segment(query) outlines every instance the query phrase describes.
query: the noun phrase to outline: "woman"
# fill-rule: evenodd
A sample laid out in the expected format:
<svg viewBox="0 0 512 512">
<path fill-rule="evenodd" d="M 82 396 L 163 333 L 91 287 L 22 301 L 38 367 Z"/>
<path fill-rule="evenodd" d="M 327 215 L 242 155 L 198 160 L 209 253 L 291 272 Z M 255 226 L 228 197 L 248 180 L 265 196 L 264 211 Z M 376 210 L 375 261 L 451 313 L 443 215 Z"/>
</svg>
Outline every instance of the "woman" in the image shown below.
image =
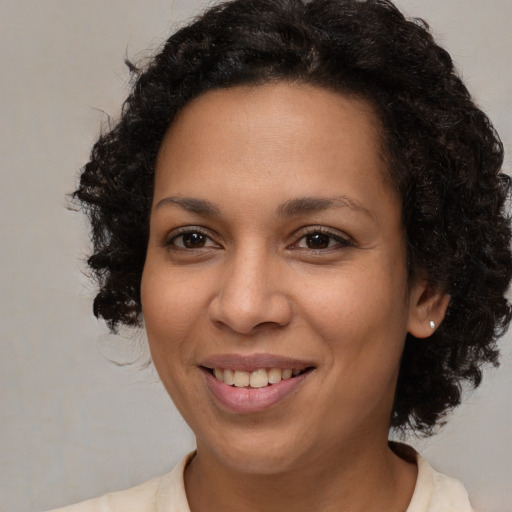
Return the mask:
<svg viewBox="0 0 512 512">
<path fill-rule="evenodd" d="M 497 363 L 496 341 L 508 326 L 512 313 L 505 296 L 512 274 L 509 220 L 504 209 L 511 183 L 501 171 L 503 147 L 487 117 L 473 103 L 446 52 L 436 45 L 422 21 L 407 21 L 389 1 L 323 0 L 237 0 L 216 6 L 171 37 L 144 72 L 133 67 L 138 76 L 118 124 L 98 140 L 75 195 L 90 217 L 95 250 L 88 262 L 100 281 L 93 312 L 107 321 L 113 331 L 121 324 L 145 327 L 154 364 L 167 391 L 196 436 L 198 449 L 167 475 L 130 490 L 72 506 L 65 511 L 190 510 L 318 510 L 435 512 L 472 510 L 462 484 L 435 471 L 408 447 L 387 442 L 390 427 L 430 434 L 460 401 L 463 382 L 479 385 L 483 363 Z"/>
</svg>

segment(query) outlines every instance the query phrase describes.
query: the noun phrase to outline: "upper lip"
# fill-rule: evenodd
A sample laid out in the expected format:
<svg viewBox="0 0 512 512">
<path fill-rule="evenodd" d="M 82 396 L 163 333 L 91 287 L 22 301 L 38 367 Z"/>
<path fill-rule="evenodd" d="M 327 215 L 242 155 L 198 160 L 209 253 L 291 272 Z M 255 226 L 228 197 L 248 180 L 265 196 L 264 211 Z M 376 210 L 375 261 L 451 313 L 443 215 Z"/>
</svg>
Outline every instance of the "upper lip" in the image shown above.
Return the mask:
<svg viewBox="0 0 512 512">
<path fill-rule="evenodd" d="M 199 365 L 211 369 L 218 368 L 242 371 L 254 371 L 263 368 L 287 368 L 304 370 L 306 368 L 315 366 L 311 361 L 301 360 L 285 356 L 262 353 L 248 355 L 240 354 L 221 354 L 212 356 L 205 359 Z"/>
</svg>

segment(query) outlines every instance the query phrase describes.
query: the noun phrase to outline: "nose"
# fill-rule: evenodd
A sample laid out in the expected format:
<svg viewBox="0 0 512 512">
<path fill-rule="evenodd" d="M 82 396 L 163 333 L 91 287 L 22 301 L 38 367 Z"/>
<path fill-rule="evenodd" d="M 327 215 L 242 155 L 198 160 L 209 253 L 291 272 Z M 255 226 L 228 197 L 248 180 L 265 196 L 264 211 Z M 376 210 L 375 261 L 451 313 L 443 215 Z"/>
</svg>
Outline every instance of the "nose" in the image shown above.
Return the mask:
<svg viewBox="0 0 512 512">
<path fill-rule="evenodd" d="M 218 289 L 209 305 L 209 315 L 210 321 L 219 327 L 229 329 L 239 334 L 250 335 L 260 332 L 262 328 L 277 328 L 286 326 L 290 322 L 292 315 L 292 307 L 290 299 L 287 293 L 286 278 L 283 274 L 280 263 L 274 255 L 266 253 L 260 248 L 246 251 L 233 257 L 225 266 L 219 279 Z"/>
</svg>

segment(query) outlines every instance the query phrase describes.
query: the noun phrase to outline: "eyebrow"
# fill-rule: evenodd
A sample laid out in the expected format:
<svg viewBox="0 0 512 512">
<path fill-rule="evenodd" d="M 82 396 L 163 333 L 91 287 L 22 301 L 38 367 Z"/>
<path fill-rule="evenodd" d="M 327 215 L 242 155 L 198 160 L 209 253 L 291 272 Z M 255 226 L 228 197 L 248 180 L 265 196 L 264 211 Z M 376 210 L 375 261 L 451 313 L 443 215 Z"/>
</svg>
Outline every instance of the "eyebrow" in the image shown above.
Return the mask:
<svg viewBox="0 0 512 512">
<path fill-rule="evenodd" d="M 220 209 L 210 202 L 206 200 L 194 198 L 170 197 L 166 197 L 158 202 L 156 209 L 168 204 L 180 206 L 182 209 L 199 215 L 212 217 L 221 215 Z"/>
<path fill-rule="evenodd" d="M 280 217 L 292 217 L 307 213 L 319 212 L 333 208 L 338 208 L 347 207 L 355 211 L 363 213 L 369 217 L 373 217 L 372 212 L 357 202 L 344 195 L 339 195 L 331 198 L 305 197 L 291 199 L 280 205 L 277 209 L 277 215 Z M 187 211 L 204 216 L 216 217 L 221 216 L 221 210 L 215 205 L 209 201 L 203 199 L 176 197 L 171 196 L 160 200 L 156 206 L 156 209 L 168 204 L 178 206 Z"/>
<path fill-rule="evenodd" d="M 369 217 L 373 217 L 372 212 L 357 202 L 344 195 L 338 195 L 338 196 L 327 198 L 305 197 L 289 200 L 279 206 L 277 212 L 280 217 L 292 217 L 306 213 L 310 213 L 322 211 L 333 208 L 347 207 L 355 211 L 363 213 Z"/>
</svg>

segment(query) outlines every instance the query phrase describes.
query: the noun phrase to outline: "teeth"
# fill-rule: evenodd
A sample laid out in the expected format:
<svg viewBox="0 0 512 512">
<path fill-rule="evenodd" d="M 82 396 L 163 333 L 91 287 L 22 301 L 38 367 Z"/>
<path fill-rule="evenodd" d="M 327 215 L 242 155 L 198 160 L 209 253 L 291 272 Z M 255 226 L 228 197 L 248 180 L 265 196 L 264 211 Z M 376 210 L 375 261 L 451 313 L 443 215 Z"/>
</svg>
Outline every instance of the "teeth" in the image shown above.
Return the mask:
<svg viewBox="0 0 512 512">
<path fill-rule="evenodd" d="M 277 384 L 282 380 L 286 380 L 299 375 L 302 371 L 297 368 L 293 369 L 289 368 L 282 369 L 276 368 L 267 369 L 263 368 L 250 372 L 237 370 L 214 368 L 213 372 L 217 380 L 221 381 L 230 386 L 243 387 L 260 388 L 265 387 L 270 384 Z"/>
<path fill-rule="evenodd" d="M 242 371 L 235 371 L 234 374 L 234 385 L 237 387 L 245 387 L 249 386 L 250 382 L 250 376 L 248 372 Z"/>
<path fill-rule="evenodd" d="M 264 387 L 268 385 L 268 378 L 267 371 L 264 369 L 261 369 L 254 371 L 251 373 L 250 380 L 250 387 L 255 388 L 260 388 Z"/>
<path fill-rule="evenodd" d="M 286 368 L 288 369 L 283 369 L 282 374 L 282 378 L 283 380 L 288 379 L 292 377 L 292 369 L 290 369 Z"/>
<path fill-rule="evenodd" d="M 282 370 L 278 368 L 273 368 L 268 371 L 268 381 L 270 384 L 274 384 L 279 383 L 282 379 Z"/>
<path fill-rule="evenodd" d="M 223 380 L 223 382 L 229 385 L 233 385 L 234 383 L 234 373 L 233 371 L 229 369 L 225 369 L 223 373 L 223 379 L 219 379 L 219 380 Z"/>
</svg>

